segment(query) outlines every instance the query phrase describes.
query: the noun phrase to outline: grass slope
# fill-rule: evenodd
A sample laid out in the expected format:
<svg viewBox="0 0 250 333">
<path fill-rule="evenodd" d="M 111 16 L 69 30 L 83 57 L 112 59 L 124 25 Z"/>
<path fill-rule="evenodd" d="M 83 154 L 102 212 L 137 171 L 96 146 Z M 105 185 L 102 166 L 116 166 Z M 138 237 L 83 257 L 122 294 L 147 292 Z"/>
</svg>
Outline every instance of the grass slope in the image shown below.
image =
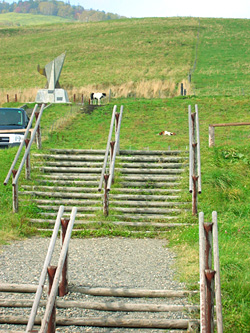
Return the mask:
<svg viewBox="0 0 250 333">
<path fill-rule="evenodd" d="M 53 24 L 65 22 L 69 22 L 72 21 L 68 19 L 55 16 L 37 15 L 21 13 L 16 13 L 10 12 L 12 13 L 6 13 L 0 14 L 0 28 L 6 26 L 10 27 L 13 26 L 28 26 L 32 25 L 32 26 L 36 25 L 49 24 Z"/>
</svg>

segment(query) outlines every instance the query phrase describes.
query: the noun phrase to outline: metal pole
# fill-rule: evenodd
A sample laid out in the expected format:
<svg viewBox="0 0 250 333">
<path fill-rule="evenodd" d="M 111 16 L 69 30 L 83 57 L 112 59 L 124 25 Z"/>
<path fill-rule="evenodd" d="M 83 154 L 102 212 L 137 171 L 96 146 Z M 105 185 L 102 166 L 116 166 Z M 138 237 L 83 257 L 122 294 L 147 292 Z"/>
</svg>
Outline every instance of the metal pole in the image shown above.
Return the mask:
<svg viewBox="0 0 250 333">
<path fill-rule="evenodd" d="M 191 111 L 191 105 L 189 105 L 188 107 L 188 111 L 189 129 L 189 192 L 192 193 L 193 184 L 192 183 L 192 179 L 193 161 L 193 156 L 192 141 L 193 143 L 192 135 L 193 131 L 192 128 Z"/>
<path fill-rule="evenodd" d="M 197 144 L 197 166 L 198 184 L 198 192 L 201 193 L 201 162 L 200 145 L 200 139 L 199 122 L 198 110 L 198 106 L 196 103 L 195 107 L 196 115 L 196 134 L 197 140 L 196 138 Z"/>
<path fill-rule="evenodd" d="M 13 198 L 13 212 L 16 213 L 18 212 L 18 183 L 16 182 L 13 186 L 12 190 Z M 16 177 L 17 171 L 17 170 L 12 170 L 13 178 L 13 183 Z"/>
<path fill-rule="evenodd" d="M 105 180 L 104 187 L 104 195 L 103 206 L 103 210 L 104 216 L 108 216 L 109 214 L 109 192 L 107 190 L 107 185 L 109 177 L 108 173 L 107 175 L 106 173 L 104 176 L 104 182 Z"/>
</svg>

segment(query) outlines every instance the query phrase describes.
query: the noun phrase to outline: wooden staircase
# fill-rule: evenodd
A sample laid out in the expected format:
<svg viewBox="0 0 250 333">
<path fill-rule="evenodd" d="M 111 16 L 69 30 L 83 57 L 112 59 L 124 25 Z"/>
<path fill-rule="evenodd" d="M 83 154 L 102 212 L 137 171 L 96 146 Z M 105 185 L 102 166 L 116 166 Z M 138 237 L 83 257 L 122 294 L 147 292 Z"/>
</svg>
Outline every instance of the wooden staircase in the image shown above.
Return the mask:
<svg viewBox="0 0 250 333">
<path fill-rule="evenodd" d="M 39 210 L 39 217 L 29 220 L 39 228 L 53 226 L 59 205 L 65 205 L 65 218 L 74 205 L 79 209 L 75 226 L 76 229 L 97 228 L 101 225 L 110 224 L 131 227 L 141 228 L 145 231 L 151 231 L 159 228 L 164 230 L 169 227 L 183 225 L 179 222 L 181 214 L 186 210 L 190 208 L 190 203 L 181 202 L 181 194 L 182 190 L 180 184 L 187 159 L 182 151 L 143 151 L 121 150 L 116 162 L 115 177 L 115 182 L 111 189 L 109 196 L 109 216 L 104 218 L 102 205 L 103 197 L 103 192 L 98 192 L 98 188 L 104 156 L 104 150 L 68 150 L 52 149 L 46 154 L 35 154 L 35 163 L 40 170 L 34 186 L 23 185 L 19 194 L 31 198 Z"/>
</svg>

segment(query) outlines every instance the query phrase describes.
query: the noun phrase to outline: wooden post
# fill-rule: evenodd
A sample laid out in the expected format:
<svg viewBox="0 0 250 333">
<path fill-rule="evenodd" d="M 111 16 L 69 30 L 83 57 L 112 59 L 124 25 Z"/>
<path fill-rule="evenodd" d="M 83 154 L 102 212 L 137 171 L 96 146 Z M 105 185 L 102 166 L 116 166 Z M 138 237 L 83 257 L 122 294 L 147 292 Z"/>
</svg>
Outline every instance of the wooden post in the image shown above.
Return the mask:
<svg viewBox="0 0 250 333">
<path fill-rule="evenodd" d="M 214 126 L 209 125 L 209 147 L 210 147 L 214 146 L 215 142 L 215 130 Z"/>
<path fill-rule="evenodd" d="M 30 179 L 31 178 L 30 175 L 31 168 L 30 167 L 30 155 L 29 152 L 26 159 L 25 168 L 25 177 L 26 179 Z M 31 140 L 27 139 L 25 141 L 26 150 L 27 149 L 28 145 L 30 141 Z"/>
<path fill-rule="evenodd" d="M 65 296 L 68 292 L 68 253 L 67 253 L 63 267 L 62 274 L 61 282 L 59 284 L 59 296 L 61 297 Z M 69 219 L 64 218 L 66 219 L 61 219 L 62 235 L 62 245 L 63 245 L 67 229 L 69 221 Z"/>
<path fill-rule="evenodd" d="M 41 138 L 41 134 L 40 123 L 37 128 L 36 135 L 37 144 L 37 148 L 40 149 L 42 148 Z M 36 119 L 37 121 L 39 114 L 38 112 L 37 112 L 35 113 Z"/>
<path fill-rule="evenodd" d="M 183 89 L 184 91 L 183 83 L 181 83 L 181 96 L 183 96 Z"/>
<path fill-rule="evenodd" d="M 74 94 L 73 96 L 74 104 L 76 101 L 76 94 Z"/>
<path fill-rule="evenodd" d="M 104 195 L 103 206 L 103 210 L 104 216 L 108 216 L 109 214 L 109 190 L 108 192 L 107 187 L 109 176 L 110 175 L 106 174 L 104 176 Z"/>
<path fill-rule="evenodd" d="M 215 288 L 216 308 L 216 312 L 217 332 L 219 333 L 223 333 L 223 323 L 222 312 L 221 295 L 220 274 L 219 254 L 218 237 L 217 213 L 218 212 L 214 211 L 213 211 L 212 215 L 213 229 L 213 248 L 214 260 L 215 280 Z"/>
<path fill-rule="evenodd" d="M 207 333 L 206 326 L 206 301 L 205 280 L 205 240 L 204 219 L 204 213 L 200 211 L 199 216 L 199 256 L 200 276 L 200 332 L 203 333 Z"/>
<path fill-rule="evenodd" d="M 109 91 L 109 103 L 111 100 L 111 88 Z"/>
<path fill-rule="evenodd" d="M 9 103 L 9 95 L 7 93 L 7 103 Z"/>
<path fill-rule="evenodd" d="M 13 188 L 12 190 L 13 198 L 13 212 L 16 213 L 18 212 L 18 183 L 14 184 L 12 184 Z M 12 170 L 13 178 L 14 179 L 17 173 L 17 170 Z"/>
<path fill-rule="evenodd" d="M 84 104 L 84 95 L 82 93 L 81 100 L 83 106 Z"/>
<path fill-rule="evenodd" d="M 48 322 L 48 326 L 47 333 L 55 333 L 56 331 L 56 307 L 54 302 L 54 306 L 53 306 L 50 318 Z M 49 268 L 48 266 L 48 271 L 49 285 L 49 289 L 48 294 L 50 294 L 53 283 L 53 282 L 57 267 L 55 266 L 50 266 Z"/>
<path fill-rule="evenodd" d="M 15 102 L 17 102 L 17 94 L 15 94 Z"/>
</svg>

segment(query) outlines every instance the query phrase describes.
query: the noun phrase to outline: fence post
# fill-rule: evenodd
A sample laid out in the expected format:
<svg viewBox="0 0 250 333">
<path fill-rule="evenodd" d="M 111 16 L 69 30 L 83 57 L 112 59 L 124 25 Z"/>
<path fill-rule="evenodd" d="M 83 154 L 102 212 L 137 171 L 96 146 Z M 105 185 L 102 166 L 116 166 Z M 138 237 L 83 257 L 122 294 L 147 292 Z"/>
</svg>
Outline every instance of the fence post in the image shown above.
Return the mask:
<svg viewBox="0 0 250 333">
<path fill-rule="evenodd" d="M 67 253 L 63 267 L 62 272 L 62 276 L 61 281 L 59 284 L 59 296 L 61 297 L 65 296 L 68 292 L 68 253 Z M 62 235 L 62 245 L 63 245 L 67 229 L 69 221 L 69 219 L 67 218 L 63 218 L 61 219 Z"/>
<path fill-rule="evenodd" d="M 111 100 L 111 88 L 109 91 L 109 103 Z"/>
<path fill-rule="evenodd" d="M 183 88 L 183 83 L 181 83 L 181 96 L 183 96 L 184 86 Z"/>
<path fill-rule="evenodd" d="M 17 94 L 15 94 L 15 102 L 17 102 Z"/>
<path fill-rule="evenodd" d="M 12 184 L 13 188 L 12 190 L 13 196 L 13 212 L 16 213 L 18 212 L 18 181 L 16 184 Z M 17 173 L 17 170 L 12 170 L 13 179 L 13 181 Z"/>
<path fill-rule="evenodd" d="M 110 152 L 110 168 L 109 173 L 111 176 L 111 169 L 113 158 L 114 149 L 115 141 L 111 141 L 110 144 L 110 149 L 111 147 Z M 112 185 L 114 182 L 114 175 L 112 179 Z"/>
<path fill-rule="evenodd" d="M 106 174 L 104 176 L 104 193 L 103 210 L 104 216 L 108 216 L 109 214 L 109 190 L 108 192 L 107 187 L 109 176 L 110 175 Z"/>
<path fill-rule="evenodd" d="M 31 178 L 30 175 L 31 168 L 30 167 L 30 154 L 28 154 L 26 159 L 25 168 L 25 177 L 26 179 L 30 179 Z M 30 141 L 29 139 L 25 139 L 25 142 L 26 150 Z"/>
<path fill-rule="evenodd" d="M 205 240 L 204 219 L 204 213 L 200 211 L 199 216 L 199 256 L 200 276 L 200 332 L 203 333 L 207 333 L 206 326 L 206 314 L 205 316 L 206 310 L 206 300 L 205 279 Z"/>
<path fill-rule="evenodd" d="M 9 103 L 9 95 L 7 93 L 7 103 Z"/>
<path fill-rule="evenodd" d="M 209 125 L 209 147 L 210 147 L 214 146 L 215 142 L 215 130 L 214 126 Z"/>
<path fill-rule="evenodd" d="M 48 322 L 48 326 L 47 333 L 55 333 L 56 331 L 56 310 L 55 301 L 53 306 L 50 318 Z M 48 266 L 48 271 L 49 285 L 49 289 L 48 294 L 50 294 L 53 283 L 53 282 L 57 267 L 55 266 L 50 266 L 49 268 Z"/>
</svg>

